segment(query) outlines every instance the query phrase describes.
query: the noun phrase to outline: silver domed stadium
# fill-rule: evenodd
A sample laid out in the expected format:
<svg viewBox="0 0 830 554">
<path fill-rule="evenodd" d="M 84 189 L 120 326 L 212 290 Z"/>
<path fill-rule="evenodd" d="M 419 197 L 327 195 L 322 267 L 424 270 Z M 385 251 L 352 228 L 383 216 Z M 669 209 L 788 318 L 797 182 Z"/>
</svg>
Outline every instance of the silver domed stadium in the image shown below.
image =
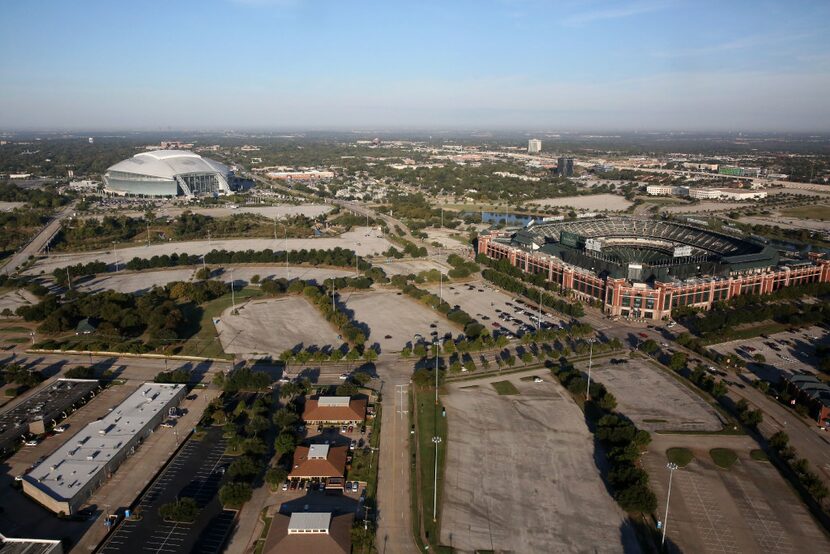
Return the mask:
<svg viewBox="0 0 830 554">
<path fill-rule="evenodd" d="M 163 197 L 216 195 L 230 193 L 233 174 L 230 168 L 218 162 L 189 151 L 179 150 L 156 150 L 148 152 L 143 152 L 110 167 L 104 175 L 105 191 L 117 195 Z"/>
</svg>

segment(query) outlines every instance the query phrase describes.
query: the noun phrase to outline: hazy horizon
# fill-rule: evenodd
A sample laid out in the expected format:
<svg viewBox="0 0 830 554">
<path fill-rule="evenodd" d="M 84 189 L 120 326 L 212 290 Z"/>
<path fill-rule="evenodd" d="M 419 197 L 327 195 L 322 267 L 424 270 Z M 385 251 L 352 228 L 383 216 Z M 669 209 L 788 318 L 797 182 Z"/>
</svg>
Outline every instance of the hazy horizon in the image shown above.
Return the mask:
<svg viewBox="0 0 830 554">
<path fill-rule="evenodd" d="M 424 2 L 416 5 L 339 3 L 323 0 L 225 0 L 127 5 L 96 0 L 79 4 L 52 1 L 0 4 L 5 30 L 0 40 L 5 55 L 0 60 L 0 130 L 248 130 L 374 130 L 429 129 L 527 132 L 825 132 L 830 130 L 830 43 L 815 23 L 830 20 L 830 3 L 808 0 L 789 3 L 736 1 L 731 3 L 683 0 L 639 0 L 616 2 L 593 0 L 527 0 Z"/>
</svg>

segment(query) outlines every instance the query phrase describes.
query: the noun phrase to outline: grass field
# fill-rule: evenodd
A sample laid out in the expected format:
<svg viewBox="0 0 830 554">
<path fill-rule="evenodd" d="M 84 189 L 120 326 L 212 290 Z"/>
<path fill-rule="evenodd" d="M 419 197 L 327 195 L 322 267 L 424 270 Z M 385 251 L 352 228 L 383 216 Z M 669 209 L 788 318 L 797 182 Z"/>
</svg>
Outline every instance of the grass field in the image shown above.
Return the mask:
<svg viewBox="0 0 830 554">
<path fill-rule="evenodd" d="M 0 333 L 20 333 L 29 334 L 31 331 L 31 329 L 19 326 L 12 326 L 0 328 Z"/>
<path fill-rule="evenodd" d="M 726 469 L 730 468 L 738 459 L 737 455 L 733 450 L 725 448 L 715 448 L 710 450 L 710 455 L 714 463 L 719 467 Z"/>
<path fill-rule="evenodd" d="M 509 381 L 498 381 L 491 383 L 493 387 L 499 395 L 516 395 L 520 394 L 517 388 Z"/>
<path fill-rule="evenodd" d="M 180 355 L 230 359 L 233 357 L 225 353 L 218 338 L 215 327 L 212 320 L 232 305 L 232 294 L 227 294 L 201 306 L 189 308 L 188 319 L 191 323 L 191 327 L 184 333 L 189 337 L 180 347 L 176 353 Z M 235 300 L 238 305 L 245 300 L 262 296 L 262 292 L 258 288 L 247 287 L 235 292 Z"/>
<path fill-rule="evenodd" d="M 666 456 L 669 462 L 673 463 L 682 468 L 689 464 L 694 458 L 694 457 L 691 451 L 685 448 L 679 447 L 668 448 L 666 452 Z"/>
<path fill-rule="evenodd" d="M 437 407 L 434 402 L 434 390 L 429 387 L 413 387 L 417 421 L 417 445 L 419 450 L 420 482 L 419 488 L 415 489 L 421 502 L 424 529 L 431 545 L 430 551 L 441 551 L 435 549 L 440 539 L 441 497 L 444 479 L 443 478 L 447 444 L 447 421 L 441 414 L 443 407 L 440 401 Z M 438 503 L 437 522 L 433 522 L 434 479 L 435 457 L 436 448 L 432 439 L 436 436 L 442 440 L 438 445 L 438 472 L 437 487 Z"/>
<path fill-rule="evenodd" d="M 830 205 L 810 205 L 806 206 L 800 206 L 781 210 L 781 214 L 785 216 L 804 219 L 822 220 L 820 221 L 830 220 Z"/>
<path fill-rule="evenodd" d="M 753 449 L 750 453 L 751 459 L 758 461 L 768 461 L 769 459 L 765 452 L 759 449 Z"/>
</svg>

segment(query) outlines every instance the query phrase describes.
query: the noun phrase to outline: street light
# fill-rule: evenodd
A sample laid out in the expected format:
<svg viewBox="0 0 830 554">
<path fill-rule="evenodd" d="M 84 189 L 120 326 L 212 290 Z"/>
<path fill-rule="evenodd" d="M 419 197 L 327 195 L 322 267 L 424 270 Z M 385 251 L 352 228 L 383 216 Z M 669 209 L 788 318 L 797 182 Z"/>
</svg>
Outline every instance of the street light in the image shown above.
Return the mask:
<svg viewBox="0 0 830 554">
<path fill-rule="evenodd" d="M 439 369 L 438 356 L 438 342 L 437 337 L 433 342 L 434 347 L 435 363 L 435 405 L 438 406 L 438 373 Z"/>
<path fill-rule="evenodd" d="M 594 339 L 589 339 L 589 353 L 588 376 L 588 381 L 586 391 L 586 401 L 590 401 L 590 391 L 591 377 L 592 355 L 592 348 L 595 341 Z"/>
<path fill-rule="evenodd" d="M 437 521 L 437 478 L 438 456 L 438 446 L 442 441 L 441 437 L 437 436 L 432 437 L 432 441 L 435 445 L 435 453 L 434 476 L 433 506 L 433 522 Z"/>
<path fill-rule="evenodd" d="M 119 271 L 118 270 L 118 255 L 116 245 L 116 241 L 112 241 L 113 248 L 115 259 L 115 272 Z"/>
<path fill-rule="evenodd" d="M 234 277 L 233 270 L 232 267 L 230 271 L 231 275 L 231 281 L 232 303 L 232 310 L 231 315 L 235 314 L 236 310 L 235 305 L 235 289 L 234 284 L 235 282 Z"/>
<path fill-rule="evenodd" d="M 661 550 L 664 545 L 665 541 L 670 498 L 671 492 L 673 472 L 678 468 L 677 464 L 669 462 L 666 467 L 670 470 L 670 475 L 665 513 L 663 524 L 661 546 Z"/>
</svg>

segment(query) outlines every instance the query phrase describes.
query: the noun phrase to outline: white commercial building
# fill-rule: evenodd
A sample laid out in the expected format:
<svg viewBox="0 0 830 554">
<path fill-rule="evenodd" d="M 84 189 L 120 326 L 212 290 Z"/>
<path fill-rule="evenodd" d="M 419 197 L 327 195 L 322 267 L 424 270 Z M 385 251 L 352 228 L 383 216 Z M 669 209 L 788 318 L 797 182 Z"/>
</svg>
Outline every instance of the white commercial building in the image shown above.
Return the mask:
<svg viewBox="0 0 830 554">
<path fill-rule="evenodd" d="M 68 515 L 77 512 L 93 493 L 119 466 L 168 414 L 169 409 L 177 405 L 187 392 L 185 385 L 146 383 L 100 420 L 91 422 L 30 472 L 23 477 L 23 492 L 53 512 Z"/>
<path fill-rule="evenodd" d="M 702 188 L 693 188 L 689 190 L 689 197 L 697 199 L 712 199 L 735 200 L 741 201 L 746 200 L 755 200 L 762 199 L 767 197 L 767 192 L 763 191 L 740 189 L 724 189 Z"/>
<path fill-rule="evenodd" d="M 686 187 L 666 185 L 647 185 L 646 191 L 648 195 L 671 196 L 687 196 L 690 190 Z"/>
<path fill-rule="evenodd" d="M 542 145 L 541 140 L 537 139 L 530 139 L 528 142 L 528 154 L 536 154 L 540 153 L 542 149 Z"/>
</svg>

